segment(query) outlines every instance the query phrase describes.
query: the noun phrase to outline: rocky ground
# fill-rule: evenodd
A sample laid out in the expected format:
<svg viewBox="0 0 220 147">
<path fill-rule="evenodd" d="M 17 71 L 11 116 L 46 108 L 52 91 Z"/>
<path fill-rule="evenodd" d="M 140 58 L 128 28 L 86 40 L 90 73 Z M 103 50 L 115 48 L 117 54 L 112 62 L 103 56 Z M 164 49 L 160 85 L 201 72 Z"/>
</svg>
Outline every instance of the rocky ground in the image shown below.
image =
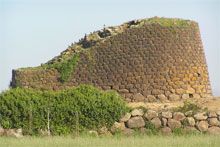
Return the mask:
<svg viewBox="0 0 220 147">
<path fill-rule="evenodd" d="M 215 97 L 211 98 L 198 98 L 200 99 L 195 98 L 191 98 L 187 100 L 185 100 L 174 102 L 153 102 L 155 103 L 134 102 L 128 103 L 127 106 L 134 108 L 141 107 L 141 106 L 146 108 L 149 109 L 157 111 L 168 110 L 175 109 L 173 108 L 181 107 L 183 106 L 185 101 L 196 105 L 204 109 L 208 108 L 208 111 L 216 111 L 220 110 L 220 97 Z"/>
</svg>

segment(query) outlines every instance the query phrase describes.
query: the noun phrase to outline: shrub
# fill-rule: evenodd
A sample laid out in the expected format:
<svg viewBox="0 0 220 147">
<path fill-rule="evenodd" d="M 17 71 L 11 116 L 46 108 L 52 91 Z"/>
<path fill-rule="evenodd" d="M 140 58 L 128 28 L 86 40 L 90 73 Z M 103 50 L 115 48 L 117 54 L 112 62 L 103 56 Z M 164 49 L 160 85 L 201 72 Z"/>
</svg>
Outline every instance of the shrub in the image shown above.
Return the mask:
<svg viewBox="0 0 220 147">
<path fill-rule="evenodd" d="M 60 74 L 60 78 L 59 78 L 61 82 L 64 82 L 68 80 L 68 79 L 71 75 L 79 59 L 80 53 L 76 53 L 71 59 L 67 60 L 64 61 L 60 63 L 56 63 L 54 64 L 48 65 L 47 69 L 55 68 Z"/>
<path fill-rule="evenodd" d="M 40 129 L 46 130 L 48 123 L 48 112 L 49 114 L 50 126 L 50 130 L 54 135 L 61 134 L 68 134 L 73 132 L 77 130 L 90 129 L 97 129 L 102 126 L 110 127 L 114 122 L 119 120 L 128 110 L 125 103 L 116 92 L 111 91 L 105 92 L 100 91 L 91 86 L 83 85 L 72 89 L 64 90 L 56 92 L 35 91 L 30 89 L 19 89 L 21 88 L 14 89 L 1 93 L 0 98 L 0 123 L 3 127 L 7 129 L 14 128 L 23 128 L 26 134 L 34 134 L 38 133 Z"/>
</svg>

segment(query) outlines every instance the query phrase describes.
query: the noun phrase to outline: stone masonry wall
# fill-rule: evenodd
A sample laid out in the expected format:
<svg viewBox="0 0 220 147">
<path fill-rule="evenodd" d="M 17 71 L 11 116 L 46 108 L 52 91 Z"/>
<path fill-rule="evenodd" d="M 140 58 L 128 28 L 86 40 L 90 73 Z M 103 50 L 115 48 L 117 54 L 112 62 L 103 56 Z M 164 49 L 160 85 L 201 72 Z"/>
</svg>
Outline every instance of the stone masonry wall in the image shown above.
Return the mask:
<svg viewBox="0 0 220 147">
<path fill-rule="evenodd" d="M 151 134 L 153 130 L 157 131 L 162 134 L 169 135 L 174 134 L 177 129 L 184 133 L 190 132 L 193 133 L 197 133 L 202 132 L 211 135 L 220 135 L 220 111 L 212 111 L 208 112 L 202 111 L 196 112 L 196 113 L 191 110 L 184 113 L 180 112 L 164 111 L 158 112 L 153 110 L 149 110 L 145 112 L 141 109 L 134 109 L 132 112 L 128 113 L 120 119 L 120 122 L 115 122 L 109 129 L 104 126 L 97 131 L 92 130 L 88 132 L 91 133 L 102 135 L 104 134 L 109 135 L 115 134 L 117 131 L 121 131 L 122 134 L 127 135 L 135 135 L 136 130 L 137 131 L 142 134 Z M 19 137 L 23 136 L 22 128 L 5 129 L 0 126 L 0 136 L 4 135 L 9 136 Z M 53 135 L 48 131 L 44 131 L 40 128 L 39 134 L 44 136 L 48 136 Z"/>
<path fill-rule="evenodd" d="M 120 129 L 123 134 L 130 135 L 135 134 L 135 133 L 134 129 L 138 129 L 140 133 L 151 133 L 151 131 L 148 127 L 152 125 L 162 133 L 170 135 L 171 134 L 176 130 L 174 129 L 180 129 L 183 131 L 188 132 L 186 131 L 202 132 L 213 135 L 219 135 L 220 133 L 220 111 L 205 112 L 205 111 L 198 112 L 194 114 L 193 111 L 189 111 L 185 113 L 179 112 L 175 112 L 167 111 L 157 112 L 152 110 L 148 110 L 145 114 L 142 109 L 136 109 L 131 112 L 132 113 L 128 113 L 123 117 L 121 118 L 120 122 L 115 122 L 113 126 L 111 128 L 111 132 L 114 133 L 118 129 L 119 131 Z"/>
<path fill-rule="evenodd" d="M 69 80 L 64 83 L 59 82 L 59 72 L 55 69 L 43 70 L 45 69 L 23 69 L 13 70 L 12 87 L 18 87 L 40 89 L 49 89 L 56 90 L 74 87 L 81 84 L 90 84 L 103 90 L 115 90 L 127 101 L 143 101 L 150 102 L 171 100 L 169 101 L 174 101 L 182 99 L 186 99 L 192 97 L 198 98 L 203 97 L 207 97 L 212 95 L 206 61 L 200 35 L 199 29 L 197 23 L 191 23 L 190 25 L 184 26 L 174 26 L 168 27 L 157 24 L 146 25 L 138 28 L 130 28 L 116 35 L 109 38 L 85 51 L 80 54 L 80 58 Z"/>
</svg>

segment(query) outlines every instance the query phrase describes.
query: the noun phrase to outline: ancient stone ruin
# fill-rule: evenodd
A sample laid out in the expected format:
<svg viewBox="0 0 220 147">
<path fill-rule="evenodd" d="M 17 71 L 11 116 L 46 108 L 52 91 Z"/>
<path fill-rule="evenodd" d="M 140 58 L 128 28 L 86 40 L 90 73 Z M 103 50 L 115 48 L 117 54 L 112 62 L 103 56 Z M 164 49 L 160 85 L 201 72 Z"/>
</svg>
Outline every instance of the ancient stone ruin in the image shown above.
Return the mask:
<svg viewBox="0 0 220 147">
<path fill-rule="evenodd" d="M 155 17 L 150 19 L 135 20 L 125 23 L 120 26 L 112 27 L 105 27 L 101 30 L 87 35 L 77 42 L 70 46 L 58 56 L 38 67 L 30 68 L 25 68 L 13 70 L 13 73 L 11 85 L 13 88 L 17 87 L 38 89 L 51 90 L 58 90 L 73 87 L 82 84 L 89 84 L 103 90 L 116 90 L 127 102 L 136 101 L 144 101 L 149 102 L 170 100 L 171 101 L 192 98 L 204 98 L 212 95 L 206 61 L 199 30 L 198 23 L 188 20 Z"/>
</svg>

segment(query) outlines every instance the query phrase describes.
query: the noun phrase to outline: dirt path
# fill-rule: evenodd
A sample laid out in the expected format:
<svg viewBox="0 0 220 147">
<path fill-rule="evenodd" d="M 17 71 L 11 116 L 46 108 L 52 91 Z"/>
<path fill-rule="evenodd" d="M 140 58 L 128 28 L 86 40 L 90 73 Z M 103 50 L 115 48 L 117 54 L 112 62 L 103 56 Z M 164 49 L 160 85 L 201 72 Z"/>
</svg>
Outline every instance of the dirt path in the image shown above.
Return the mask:
<svg viewBox="0 0 220 147">
<path fill-rule="evenodd" d="M 142 106 L 143 107 L 154 110 L 158 111 L 165 110 L 169 110 L 174 108 L 181 107 L 185 104 L 183 103 L 186 101 L 188 102 L 196 105 L 202 108 L 207 108 L 209 112 L 210 111 L 215 111 L 220 110 L 220 97 L 216 97 L 212 98 L 206 98 L 194 99 L 196 98 L 185 100 L 185 101 L 171 102 L 156 102 L 152 103 L 136 102 L 128 103 L 127 106 L 130 107 L 134 108 Z"/>
</svg>

